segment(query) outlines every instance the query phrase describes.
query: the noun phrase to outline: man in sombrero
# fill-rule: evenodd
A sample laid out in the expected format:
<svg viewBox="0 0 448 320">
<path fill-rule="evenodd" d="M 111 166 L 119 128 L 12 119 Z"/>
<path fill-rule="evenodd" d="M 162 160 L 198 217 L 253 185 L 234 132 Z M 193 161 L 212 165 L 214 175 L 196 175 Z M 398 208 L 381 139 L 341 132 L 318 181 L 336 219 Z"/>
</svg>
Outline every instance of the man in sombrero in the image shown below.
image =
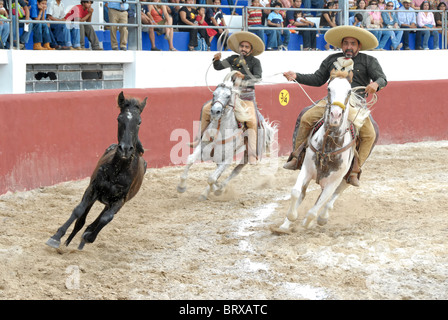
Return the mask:
<svg viewBox="0 0 448 320">
<path fill-rule="evenodd" d="M 213 65 L 216 70 L 221 70 L 229 67 L 232 71 L 237 71 L 234 77 L 234 82 L 239 82 L 243 88 L 240 97 L 245 103 L 246 107 L 251 115 L 251 120 L 245 123 L 248 129 L 248 159 L 250 164 L 256 164 L 257 160 L 257 115 L 255 97 L 255 91 L 254 84 L 262 78 L 262 69 L 260 60 L 254 57 L 264 52 L 264 43 L 259 37 L 254 34 L 249 32 L 242 31 L 233 33 L 227 41 L 227 47 L 236 53 L 221 61 L 221 53 L 214 54 Z M 209 125 L 210 121 L 210 110 L 213 103 L 209 102 L 203 108 L 201 112 L 201 135 Z M 199 141 L 199 136 L 197 138 L 190 146 L 196 146 Z"/>
<path fill-rule="evenodd" d="M 360 52 L 362 50 L 370 50 L 376 48 L 378 44 L 376 37 L 370 32 L 362 28 L 351 26 L 339 26 L 329 30 L 325 34 L 325 39 L 329 44 L 342 49 L 342 52 L 330 55 L 324 60 L 317 71 L 312 74 L 303 74 L 290 71 L 282 73 L 288 80 L 311 86 L 322 86 L 330 79 L 330 73 L 335 67 L 352 63 L 353 80 L 351 84 L 352 88 L 360 86 L 365 87 L 365 94 L 372 94 L 383 88 L 387 85 L 387 79 L 377 59 L 373 57 Z M 283 168 L 293 170 L 299 169 L 299 163 L 298 159 L 302 151 L 306 146 L 306 142 L 311 130 L 317 121 L 322 118 L 325 111 L 325 107 L 327 102 L 325 97 L 314 105 L 304 109 L 299 116 L 295 127 L 299 126 L 293 151 Z M 353 161 L 351 172 L 346 181 L 355 186 L 359 186 L 359 178 L 362 166 L 368 157 L 377 139 L 376 125 L 370 115 L 359 130 L 360 144 L 356 155 Z"/>
</svg>

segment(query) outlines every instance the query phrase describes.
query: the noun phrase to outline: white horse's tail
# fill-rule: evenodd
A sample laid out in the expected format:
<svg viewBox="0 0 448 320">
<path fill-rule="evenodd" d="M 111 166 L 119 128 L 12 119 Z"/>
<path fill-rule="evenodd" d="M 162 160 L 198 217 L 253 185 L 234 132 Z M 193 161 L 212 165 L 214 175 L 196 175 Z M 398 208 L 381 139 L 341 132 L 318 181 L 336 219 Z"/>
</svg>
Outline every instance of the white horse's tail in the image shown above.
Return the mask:
<svg viewBox="0 0 448 320">
<path fill-rule="evenodd" d="M 265 142 L 264 147 L 266 156 L 268 156 L 272 154 L 278 154 L 278 144 L 276 140 L 276 136 L 278 132 L 278 124 L 273 121 L 269 123 L 269 119 L 263 119 L 264 135 L 264 140 Z"/>
</svg>

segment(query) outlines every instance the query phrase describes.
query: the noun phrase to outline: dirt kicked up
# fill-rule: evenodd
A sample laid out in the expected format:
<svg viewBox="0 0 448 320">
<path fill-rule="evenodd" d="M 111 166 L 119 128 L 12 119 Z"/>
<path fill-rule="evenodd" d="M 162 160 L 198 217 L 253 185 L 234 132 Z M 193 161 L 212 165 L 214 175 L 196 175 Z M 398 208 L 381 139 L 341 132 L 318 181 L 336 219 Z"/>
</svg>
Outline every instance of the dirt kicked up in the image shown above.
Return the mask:
<svg viewBox="0 0 448 320">
<path fill-rule="evenodd" d="M 359 188 L 350 187 L 338 200 L 327 225 L 309 230 L 301 228 L 302 218 L 315 201 L 319 192 L 317 185 L 312 183 L 301 209 L 295 233 L 280 236 L 272 233 L 269 227 L 280 225 L 286 215 L 290 192 L 298 174 L 281 168 L 286 158 L 280 158 L 274 169 L 265 163 L 245 167 L 240 175 L 232 181 L 224 195 L 202 202 L 197 201 L 214 166 L 208 162 L 192 166 L 187 192 L 178 194 L 176 189 L 183 166 L 148 170 L 140 193 L 126 205 L 102 231 L 95 242 L 78 251 L 80 232 L 69 246 L 57 250 L 46 246 L 45 242 L 68 217 L 81 198 L 89 179 L 23 192 L 0 195 L 0 299 L 397 299 L 448 299 L 448 195 L 448 141 L 377 146 L 364 168 Z M 88 216 L 86 225 L 93 221 L 102 209 L 102 205 L 96 203 Z"/>
</svg>

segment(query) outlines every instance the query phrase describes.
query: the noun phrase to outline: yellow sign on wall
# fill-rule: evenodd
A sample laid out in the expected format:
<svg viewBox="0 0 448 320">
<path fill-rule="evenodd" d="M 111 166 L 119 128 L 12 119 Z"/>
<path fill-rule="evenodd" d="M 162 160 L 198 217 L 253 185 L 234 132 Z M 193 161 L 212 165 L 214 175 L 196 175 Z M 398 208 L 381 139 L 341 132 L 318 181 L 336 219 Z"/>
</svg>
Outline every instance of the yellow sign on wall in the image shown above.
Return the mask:
<svg viewBox="0 0 448 320">
<path fill-rule="evenodd" d="M 286 106 L 289 102 L 290 96 L 288 91 L 284 89 L 284 90 L 281 91 L 279 95 L 279 101 L 282 106 Z"/>
</svg>

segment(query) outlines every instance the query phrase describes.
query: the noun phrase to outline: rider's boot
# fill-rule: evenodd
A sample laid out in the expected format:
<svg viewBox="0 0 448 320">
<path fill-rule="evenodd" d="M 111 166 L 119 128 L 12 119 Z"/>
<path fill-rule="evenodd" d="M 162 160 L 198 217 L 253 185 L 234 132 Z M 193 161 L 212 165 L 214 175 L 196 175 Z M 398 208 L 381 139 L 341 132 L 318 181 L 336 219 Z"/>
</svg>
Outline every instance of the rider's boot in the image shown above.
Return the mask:
<svg viewBox="0 0 448 320">
<path fill-rule="evenodd" d="M 197 146 L 200 142 L 202 135 L 210 123 L 210 109 L 211 105 L 206 105 L 201 113 L 201 131 L 200 135 L 195 138 L 193 142 L 188 143 L 186 144 L 192 148 L 196 148 Z"/>
<path fill-rule="evenodd" d="M 361 172 L 361 168 L 359 165 L 359 161 L 356 155 L 353 159 L 353 163 L 351 171 L 349 176 L 347 180 L 348 183 L 356 187 L 359 187 L 360 185 L 359 178 L 358 180 L 359 175 Z"/>
<path fill-rule="evenodd" d="M 298 170 L 300 166 L 300 165 L 303 161 L 303 156 L 302 151 L 304 150 L 305 146 L 305 142 L 303 142 L 291 153 L 288 159 L 286 164 L 282 167 L 285 169 L 292 170 Z"/>
<path fill-rule="evenodd" d="M 248 129 L 248 160 L 249 164 L 253 165 L 257 164 L 257 139 L 256 132 L 252 129 Z"/>
</svg>

